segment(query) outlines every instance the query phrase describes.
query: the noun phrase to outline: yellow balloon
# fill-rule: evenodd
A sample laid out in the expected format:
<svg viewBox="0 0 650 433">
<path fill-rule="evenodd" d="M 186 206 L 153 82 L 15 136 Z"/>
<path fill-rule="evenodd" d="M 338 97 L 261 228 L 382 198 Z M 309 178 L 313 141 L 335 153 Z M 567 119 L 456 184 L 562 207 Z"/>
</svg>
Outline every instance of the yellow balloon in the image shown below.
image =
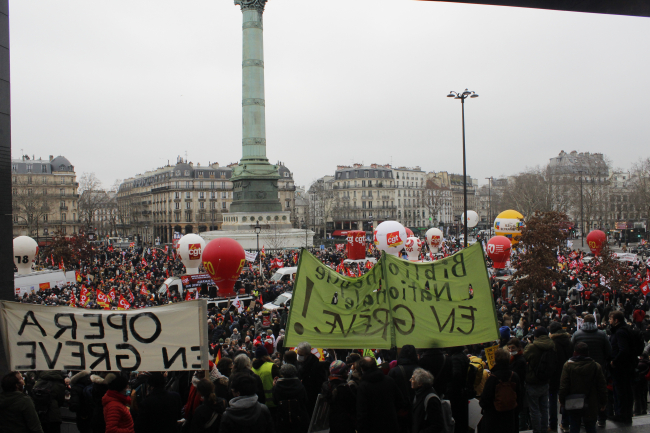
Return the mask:
<svg viewBox="0 0 650 433">
<path fill-rule="evenodd" d="M 511 241 L 512 245 L 516 245 L 519 241 L 524 223 L 523 222 L 523 215 L 517 211 L 513 210 L 507 210 L 500 213 L 494 221 L 494 226 L 495 234 L 498 235 L 507 237 Z"/>
</svg>

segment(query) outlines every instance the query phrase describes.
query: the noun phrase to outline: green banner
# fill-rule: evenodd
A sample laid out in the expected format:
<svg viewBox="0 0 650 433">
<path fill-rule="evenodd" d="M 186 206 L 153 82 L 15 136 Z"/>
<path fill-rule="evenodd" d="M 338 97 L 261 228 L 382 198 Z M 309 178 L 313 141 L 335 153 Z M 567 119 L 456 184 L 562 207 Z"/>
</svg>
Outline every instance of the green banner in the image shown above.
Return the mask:
<svg viewBox="0 0 650 433">
<path fill-rule="evenodd" d="M 477 243 L 447 258 L 433 262 L 415 263 L 384 254 L 379 262 L 366 274 L 358 278 L 344 277 L 322 263 L 307 251 L 301 251 L 286 332 L 285 347 L 295 346 L 302 341 L 308 341 L 313 347 L 330 348 L 387 348 L 411 344 L 418 348 L 448 347 L 482 343 L 498 339 L 498 326 L 482 246 Z"/>
</svg>

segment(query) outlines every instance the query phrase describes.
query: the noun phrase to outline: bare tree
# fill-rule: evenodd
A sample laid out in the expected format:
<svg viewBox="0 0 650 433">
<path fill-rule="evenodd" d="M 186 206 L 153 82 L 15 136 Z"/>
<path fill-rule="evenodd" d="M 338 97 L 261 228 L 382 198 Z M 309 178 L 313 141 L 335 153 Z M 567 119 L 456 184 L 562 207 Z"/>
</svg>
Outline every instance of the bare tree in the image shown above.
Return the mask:
<svg viewBox="0 0 650 433">
<path fill-rule="evenodd" d="M 648 220 L 650 217 L 650 157 L 635 163 L 632 168 L 632 178 L 629 204 L 634 206 L 635 211 L 636 210 L 638 219 L 644 219 Z"/>
<path fill-rule="evenodd" d="M 12 207 L 12 211 L 16 221 L 25 225 L 28 236 L 38 236 L 41 227 L 48 221 L 49 215 L 53 210 L 56 197 L 47 194 L 47 188 L 40 190 L 36 186 L 19 179 L 13 186 Z"/>
<path fill-rule="evenodd" d="M 281 229 L 276 224 L 272 224 L 267 228 L 262 231 L 262 235 L 263 245 L 267 245 L 271 249 L 281 249 L 285 248 L 288 244 L 288 240 L 286 235 L 289 231 Z"/>
<path fill-rule="evenodd" d="M 327 231 L 327 223 L 334 220 L 335 217 L 343 210 L 341 204 L 341 199 L 337 190 L 334 190 L 332 182 L 327 182 L 320 179 L 311 184 L 308 192 L 313 199 L 317 226 L 321 226 L 323 235 L 325 235 Z"/>
<path fill-rule="evenodd" d="M 430 178 L 426 182 L 424 191 L 423 204 L 428 214 L 432 219 L 429 223 L 434 226 L 438 226 L 443 219 L 442 213 L 446 210 L 445 208 L 451 205 L 451 193 L 449 188 L 441 186 Z"/>
<path fill-rule="evenodd" d="M 514 209 L 520 212 L 526 217 L 532 216 L 536 212 L 550 212 L 553 208 L 553 195 L 550 180 L 547 175 L 546 170 L 536 167 L 525 171 L 509 178 L 507 185 L 503 190 L 500 199 L 500 205 L 507 209 Z"/>
<path fill-rule="evenodd" d="M 79 180 L 79 189 L 80 197 L 78 205 L 80 221 L 85 227 L 88 232 L 93 225 L 93 220 L 101 206 L 105 203 L 108 198 L 106 193 L 102 188 L 102 183 L 96 176 L 94 173 L 83 173 Z"/>
</svg>

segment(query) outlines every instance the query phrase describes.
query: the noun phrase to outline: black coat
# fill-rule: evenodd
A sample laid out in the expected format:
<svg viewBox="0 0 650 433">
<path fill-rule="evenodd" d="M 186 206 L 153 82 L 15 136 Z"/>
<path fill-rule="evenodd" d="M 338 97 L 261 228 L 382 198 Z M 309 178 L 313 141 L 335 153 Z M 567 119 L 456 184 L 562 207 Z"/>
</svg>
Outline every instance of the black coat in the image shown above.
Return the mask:
<svg viewBox="0 0 650 433">
<path fill-rule="evenodd" d="M 504 382 L 512 381 L 516 383 L 517 395 L 517 407 L 521 407 L 523 400 L 523 388 L 518 376 L 504 365 L 497 365 L 493 369 L 485 384 L 479 403 L 482 408 L 483 417 L 482 422 L 486 433 L 492 433 L 511 432 L 515 431 L 518 424 L 517 409 L 500 412 L 496 410 L 494 403 L 496 391 L 496 387 L 500 380 Z"/>
<path fill-rule="evenodd" d="M 445 390 L 450 376 L 451 376 L 451 363 L 448 361 L 447 356 L 441 349 L 426 349 L 421 355 L 418 363 L 420 367 L 430 372 L 434 377 L 434 383 L 433 385 L 434 389 Z"/>
<path fill-rule="evenodd" d="M 571 341 L 571 337 L 567 332 L 561 329 L 556 333 L 549 335 L 555 345 L 556 351 L 556 357 L 557 361 L 549 382 L 549 390 L 557 392 L 560 385 L 560 379 L 562 372 L 563 365 L 573 356 L 573 344 Z"/>
<path fill-rule="evenodd" d="M 443 427 L 442 418 L 442 408 L 441 401 L 434 397 L 430 398 L 425 408 L 425 400 L 428 395 L 435 392 L 434 387 L 420 387 L 414 392 L 415 396 L 413 402 L 411 413 L 412 413 L 412 433 L 436 433 L 441 432 Z"/>
<path fill-rule="evenodd" d="M 331 378 L 322 385 L 322 394 L 330 404 L 330 420 L 329 425 L 330 429 L 330 433 L 354 433 L 356 430 L 356 393 L 357 389 L 356 385 L 352 386 L 343 379 Z"/>
<path fill-rule="evenodd" d="M 450 356 L 448 363 L 450 363 L 452 368 L 451 376 L 446 388 L 445 393 L 446 398 L 450 399 L 456 397 L 457 399 L 466 395 L 467 375 L 469 364 L 469 360 L 465 354 L 461 351 L 459 351 Z"/>
<path fill-rule="evenodd" d="M 225 410 L 226 404 L 225 400 L 218 398 L 216 404 L 211 402 L 208 400 L 204 401 L 199 407 L 197 407 L 192 417 L 190 428 L 190 433 L 215 433 L 219 431 L 220 418 Z M 205 427 L 210 421 L 215 413 L 219 413 L 219 417 L 214 421 L 211 426 L 207 428 Z"/>
<path fill-rule="evenodd" d="M 612 348 L 612 359 L 611 361 L 614 365 L 615 370 L 618 372 L 629 372 L 632 376 L 639 360 L 632 354 L 632 344 L 631 335 L 625 324 L 619 324 L 611 329 L 610 341 Z"/>
<path fill-rule="evenodd" d="M 413 345 L 404 345 L 397 360 L 397 366 L 389 371 L 388 376 L 393 379 L 402 393 L 402 395 L 407 402 L 412 402 L 415 396 L 415 391 L 411 388 L 410 380 L 415 369 L 419 367 L 416 350 Z"/>
<path fill-rule="evenodd" d="M 136 433 L 177 433 L 178 429 L 177 420 L 181 419 L 181 411 L 183 404 L 178 393 L 167 391 L 160 389 L 152 389 L 149 394 L 139 405 L 138 417 L 136 417 L 135 428 Z"/>
<path fill-rule="evenodd" d="M 305 361 L 298 363 L 299 377 L 301 380 L 307 393 L 308 403 L 308 410 L 310 414 L 312 413 L 319 393 L 323 384 L 327 378 L 326 371 L 320 363 L 318 358 L 315 355 L 311 354 L 306 357 Z"/>
<path fill-rule="evenodd" d="M 376 369 L 363 373 L 358 389 L 357 400 L 357 433 L 395 432 L 399 431 L 399 426 L 397 418 L 397 410 L 408 407 L 393 379 L 384 375 L 382 370 Z"/>
</svg>

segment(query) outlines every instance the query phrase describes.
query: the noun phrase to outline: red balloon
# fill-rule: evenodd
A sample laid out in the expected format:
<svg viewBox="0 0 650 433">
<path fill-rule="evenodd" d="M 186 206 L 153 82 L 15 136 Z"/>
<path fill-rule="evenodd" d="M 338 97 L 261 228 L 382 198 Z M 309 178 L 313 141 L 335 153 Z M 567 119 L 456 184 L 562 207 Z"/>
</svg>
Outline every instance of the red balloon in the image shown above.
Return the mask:
<svg viewBox="0 0 650 433">
<path fill-rule="evenodd" d="M 511 240 L 503 236 L 494 236 L 488 241 L 487 246 L 487 253 L 490 258 L 493 262 L 493 267 L 497 269 L 501 269 L 505 268 L 505 263 L 509 260 L 510 256 L 511 246 Z"/>
<path fill-rule="evenodd" d="M 406 233 L 408 238 L 409 237 L 413 237 L 415 236 L 412 230 L 407 227 L 405 227 Z"/>
<path fill-rule="evenodd" d="M 364 231 L 356 230 L 351 230 L 347 232 L 347 245 L 346 250 L 347 254 L 347 258 L 351 260 L 355 260 L 364 259 L 366 256 L 366 234 Z"/>
<path fill-rule="evenodd" d="M 593 230 L 587 235 L 587 239 L 588 245 L 592 253 L 596 256 L 598 256 L 603 246 L 607 241 L 606 235 L 603 231 L 599 230 Z"/>
<path fill-rule="evenodd" d="M 244 249 L 238 242 L 230 238 L 218 238 L 212 240 L 204 247 L 202 258 L 204 267 L 218 288 L 218 296 L 223 297 L 234 296 L 234 286 L 246 262 Z"/>
</svg>

